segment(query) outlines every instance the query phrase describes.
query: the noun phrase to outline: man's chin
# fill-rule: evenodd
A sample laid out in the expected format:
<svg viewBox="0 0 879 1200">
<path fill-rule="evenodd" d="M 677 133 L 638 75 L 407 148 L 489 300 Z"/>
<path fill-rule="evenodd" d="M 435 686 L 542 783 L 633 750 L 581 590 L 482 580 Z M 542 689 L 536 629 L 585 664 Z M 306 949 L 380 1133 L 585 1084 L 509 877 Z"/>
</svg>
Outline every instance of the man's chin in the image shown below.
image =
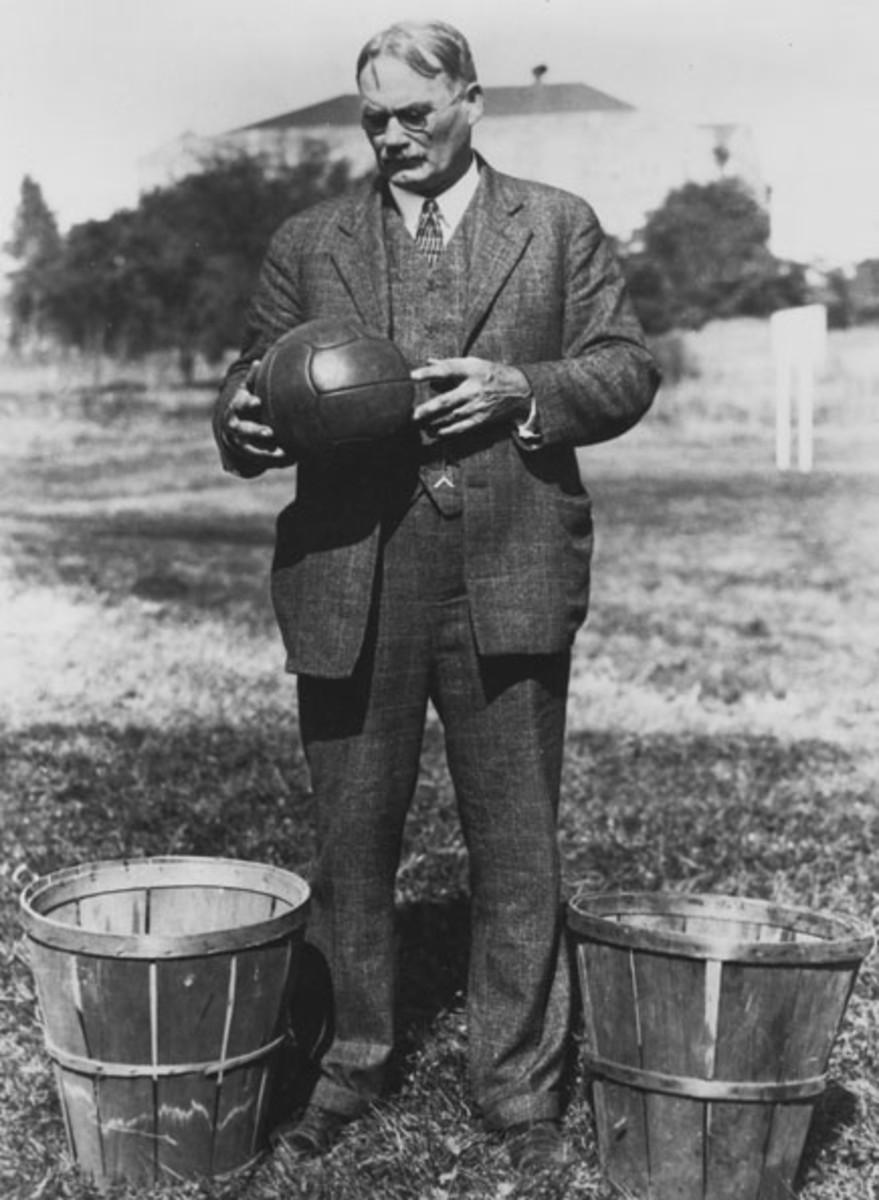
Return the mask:
<svg viewBox="0 0 879 1200">
<path fill-rule="evenodd" d="M 426 164 L 422 161 L 408 163 L 394 164 L 383 164 L 383 173 L 386 179 L 403 188 L 415 187 L 423 183 L 427 174 Z"/>
</svg>

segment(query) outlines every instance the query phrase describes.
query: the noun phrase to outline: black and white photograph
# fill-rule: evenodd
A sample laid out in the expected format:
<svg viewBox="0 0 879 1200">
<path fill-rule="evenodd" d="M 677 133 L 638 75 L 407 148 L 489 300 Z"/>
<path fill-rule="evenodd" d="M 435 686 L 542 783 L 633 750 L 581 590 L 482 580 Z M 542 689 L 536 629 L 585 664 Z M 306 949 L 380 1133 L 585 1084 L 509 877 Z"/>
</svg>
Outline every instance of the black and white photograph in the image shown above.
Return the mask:
<svg viewBox="0 0 879 1200">
<path fill-rule="evenodd" d="M 0 13 L 0 1165 L 2 1200 L 878 1200 L 879 1154 L 879 11 L 870 0 L 323 0 L 5 0 Z"/>
</svg>

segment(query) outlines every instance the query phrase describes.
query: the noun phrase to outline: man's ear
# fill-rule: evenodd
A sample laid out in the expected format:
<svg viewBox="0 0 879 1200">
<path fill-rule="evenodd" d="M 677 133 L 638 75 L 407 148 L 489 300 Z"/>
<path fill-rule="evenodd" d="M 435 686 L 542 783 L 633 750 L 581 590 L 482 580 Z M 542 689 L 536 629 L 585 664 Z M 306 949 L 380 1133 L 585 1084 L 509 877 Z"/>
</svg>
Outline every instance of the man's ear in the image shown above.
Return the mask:
<svg viewBox="0 0 879 1200">
<path fill-rule="evenodd" d="M 481 87 L 477 82 L 469 85 L 465 94 L 465 101 L 467 108 L 469 124 L 472 126 L 480 120 L 484 112 L 484 100 L 483 91 Z"/>
</svg>

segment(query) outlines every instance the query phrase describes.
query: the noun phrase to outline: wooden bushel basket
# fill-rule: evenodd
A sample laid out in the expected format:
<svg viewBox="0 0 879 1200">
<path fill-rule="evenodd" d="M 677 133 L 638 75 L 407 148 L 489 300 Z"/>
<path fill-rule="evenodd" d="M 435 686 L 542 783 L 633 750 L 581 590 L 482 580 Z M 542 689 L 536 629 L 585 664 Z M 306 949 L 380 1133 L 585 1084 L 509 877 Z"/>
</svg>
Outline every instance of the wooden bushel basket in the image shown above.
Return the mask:
<svg viewBox="0 0 879 1200">
<path fill-rule="evenodd" d="M 855 921 L 762 902 L 721 896 L 654 894 L 589 895 L 581 891 L 568 904 L 568 923 L 574 939 L 584 1007 L 586 1068 L 591 1078 L 600 1157 L 605 1174 L 627 1196 L 647 1200 L 790 1200 L 814 1104 L 825 1085 L 825 1069 L 861 962 L 873 943 L 869 931 Z"/>
<path fill-rule="evenodd" d="M 284 1035 L 288 1005 L 307 913 L 309 888 L 297 875 L 273 867 L 236 860 L 170 857 L 79 865 L 32 881 L 21 894 L 21 907 L 49 1055 L 53 1064 L 71 1152 L 81 1169 L 103 1187 L 117 1176 L 138 1184 L 237 1171 L 255 1159 L 263 1146 L 270 1086 Z"/>
</svg>

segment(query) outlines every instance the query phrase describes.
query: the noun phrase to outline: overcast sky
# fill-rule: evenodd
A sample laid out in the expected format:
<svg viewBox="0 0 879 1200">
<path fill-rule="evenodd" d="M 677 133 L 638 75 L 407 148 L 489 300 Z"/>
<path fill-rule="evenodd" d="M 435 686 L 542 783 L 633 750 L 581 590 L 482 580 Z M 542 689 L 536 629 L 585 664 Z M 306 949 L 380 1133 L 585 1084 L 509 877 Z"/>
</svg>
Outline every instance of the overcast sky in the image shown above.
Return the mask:
<svg viewBox="0 0 879 1200">
<path fill-rule="evenodd" d="M 755 127 L 767 181 L 774 186 L 787 243 L 780 251 L 823 254 L 835 260 L 879 255 L 879 0 L 481 0 L 191 0 L 0 0 L 0 240 L 5 239 L 24 173 L 36 178 L 62 226 L 137 202 L 137 159 L 186 131 L 210 135 L 353 89 L 352 63 L 365 38 L 394 19 L 440 17 L 460 26 L 471 40 L 482 82 L 489 85 L 529 82 L 536 63 L 549 65 L 548 82 L 585 82 L 640 107 L 691 121 L 743 121 Z"/>
</svg>

